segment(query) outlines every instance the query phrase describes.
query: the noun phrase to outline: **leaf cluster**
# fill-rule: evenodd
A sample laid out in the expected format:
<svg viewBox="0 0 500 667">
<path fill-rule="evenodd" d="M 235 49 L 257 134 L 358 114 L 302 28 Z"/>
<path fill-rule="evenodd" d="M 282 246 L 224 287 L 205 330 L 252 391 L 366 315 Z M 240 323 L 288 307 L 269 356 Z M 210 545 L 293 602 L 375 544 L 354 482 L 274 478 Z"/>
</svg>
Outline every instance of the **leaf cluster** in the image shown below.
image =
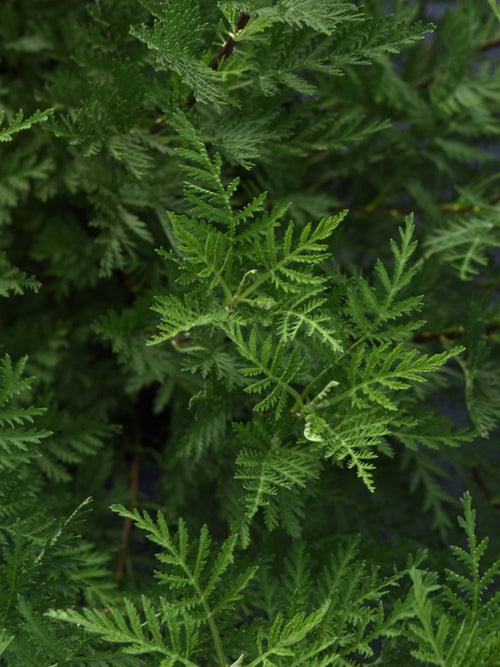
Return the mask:
<svg viewBox="0 0 500 667">
<path fill-rule="evenodd" d="M 7 666 L 102 665 L 297 667 L 430 664 L 469 667 L 500 664 L 497 511 L 500 504 L 497 440 L 500 405 L 498 398 L 498 148 L 500 102 L 497 52 L 500 40 L 497 2 L 459 0 L 455 3 L 395 0 L 220 0 L 98 0 L 58 3 L 5 0 L 0 8 L 0 661 Z"/>
</svg>

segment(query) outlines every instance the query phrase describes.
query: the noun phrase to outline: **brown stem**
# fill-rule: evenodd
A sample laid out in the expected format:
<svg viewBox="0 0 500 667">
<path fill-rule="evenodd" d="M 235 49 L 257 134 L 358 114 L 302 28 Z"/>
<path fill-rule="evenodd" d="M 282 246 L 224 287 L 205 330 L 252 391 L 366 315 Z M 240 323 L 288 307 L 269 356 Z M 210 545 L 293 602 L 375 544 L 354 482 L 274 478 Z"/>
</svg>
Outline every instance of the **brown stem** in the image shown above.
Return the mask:
<svg viewBox="0 0 500 667">
<path fill-rule="evenodd" d="M 492 503 L 492 495 L 486 484 L 483 479 L 479 471 L 475 466 L 471 466 L 470 468 L 473 478 L 483 494 L 485 498 L 495 509 L 500 510 L 500 502 Z"/>
<path fill-rule="evenodd" d="M 231 33 L 219 52 L 211 62 L 210 66 L 215 72 L 218 68 L 219 62 L 225 57 L 231 55 L 236 44 L 233 33 Z M 235 24 L 236 31 L 242 30 L 247 24 L 251 16 L 244 12 L 241 12 Z"/>
<path fill-rule="evenodd" d="M 412 341 L 416 343 L 425 343 L 434 341 L 438 341 L 444 338 L 448 340 L 459 338 L 463 333 L 463 329 L 455 329 L 439 332 L 424 332 L 413 336 Z M 487 336 L 500 329 L 500 322 L 493 321 L 485 325 L 484 330 L 484 335 Z"/>
<path fill-rule="evenodd" d="M 116 574 L 116 578 L 119 582 L 123 577 L 125 572 L 129 541 L 132 523 L 132 521 L 128 516 L 124 520 L 121 539 L 121 546 L 119 554 Z M 134 453 L 131 466 L 131 483 L 130 488 L 131 498 L 130 509 L 136 507 L 138 501 L 139 481 L 140 458 L 139 449 L 140 448 L 136 447 Z"/>
<path fill-rule="evenodd" d="M 434 76 L 431 76 L 429 77 L 417 86 L 417 88 L 422 89 L 424 89 L 428 87 L 434 82 L 435 78 Z"/>
<path fill-rule="evenodd" d="M 500 40 L 496 40 L 494 41 L 488 42 L 482 45 L 481 46 L 479 50 L 481 51 L 479 52 L 483 52 L 500 47 Z"/>
<path fill-rule="evenodd" d="M 487 335 L 487 336 L 500 328 L 500 322 L 490 322 L 492 323 L 488 323 L 485 327 L 485 335 Z"/>
<path fill-rule="evenodd" d="M 335 206 L 329 207 L 329 211 L 333 213 L 341 212 L 347 209 L 351 212 L 373 215 L 380 215 L 395 216 L 408 215 L 412 213 L 423 213 L 426 211 L 422 207 L 416 206 L 399 208 L 362 206 L 353 206 L 346 205 L 342 206 Z M 436 207 L 442 212 L 448 214 L 464 214 L 473 211 L 476 207 L 473 205 L 458 207 L 451 204 L 443 204 Z M 494 205 L 500 201 L 500 193 L 488 200 L 488 205 Z"/>
<path fill-rule="evenodd" d="M 438 341 L 445 337 L 448 340 L 452 340 L 460 337 L 463 333 L 463 331 L 459 329 L 454 330 L 450 330 L 445 332 L 425 332 L 417 334 L 412 337 L 412 342 L 417 343 L 426 343 L 434 341 Z"/>
<path fill-rule="evenodd" d="M 496 40 L 482 44 L 479 48 L 479 52 L 485 52 L 496 48 L 500 48 L 500 40 Z M 430 86 L 435 80 L 435 76 L 430 76 L 416 87 L 420 89 L 424 89 Z"/>
<path fill-rule="evenodd" d="M 225 57 L 227 57 L 232 54 L 236 44 L 233 33 L 231 33 L 219 52 L 210 63 L 211 70 L 217 71 L 220 61 Z M 247 24 L 250 18 L 245 12 L 241 12 L 235 24 L 236 31 L 242 30 Z M 189 109 L 197 102 L 193 92 L 191 92 L 187 100 L 187 105 Z"/>
<path fill-rule="evenodd" d="M 231 32 L 229 36 L 219 52 L 210 63 L 210 68 L 215 71 L 217 71 L 219 64 L 222 59 L 231 55 L 237 43 L 234 34 Z M 250 18 L 248 14 L 244 12 L 241 12 L 235 24 L 235 31 L 240 31 L 246 26 Z M 162 118 L 155 122 L 150 131 L 151 134 L 159 132 L 162 128 L 165 122 Z M 192 91 L 186 101 L 187 108 L 191 108 L 197 101 Z"/>
</svg>

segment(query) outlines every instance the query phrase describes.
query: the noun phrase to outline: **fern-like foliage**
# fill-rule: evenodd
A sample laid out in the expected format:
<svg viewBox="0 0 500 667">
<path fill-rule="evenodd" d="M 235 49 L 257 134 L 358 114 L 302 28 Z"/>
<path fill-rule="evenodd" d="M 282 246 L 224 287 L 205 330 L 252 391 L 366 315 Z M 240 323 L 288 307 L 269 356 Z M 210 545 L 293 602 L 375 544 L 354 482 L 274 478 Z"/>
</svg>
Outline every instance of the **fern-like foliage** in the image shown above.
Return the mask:
<svg viewBox="0 0 500 667">
<path fill-rule="evenodd" d="M 423 296 L 405 296 L 404 291 L 414 277 L 418 269 L 411 261 L 418 243 L 413 239 L 415 226 L 410 216 L 404 229 L 400 228 L 400 246 L 392 238 L 390 243 L 393 256 L 393 265 L 390 272 L 379 258 L 375 265 L 376 284 L 372 286 L 363 276 L 355 276 L 355 286 L 348 288 L 348 300 L 349 318 L 352 323 L 352 333 L 365 339 L 387 340 L 388 335 L 392 341 L 399 337 L 406 338 L 413 331 L 423 325 L 422 320 L 408 321 L 408 316 L 421 308 Z M 402 323 L 395 323 L 398 319 L 403 319 Z"/>
<path fill-rule="evenodd" d="M 16 398 L 21 394 L 29 389 L 32 379 L 22 376 L 27 361 L 26 357 L 14 364 L 9 356 L 5 355 L 0 363 L 0 447 L 2 451 L 2 468 L 16 468 L 21 462 L 27 462 L 40 454 L 35 447 L 50 435 L 49 431 L 35 427 L 33 418 L 40 415 L 45 411 L 41 408 L 25 407 L 16 403 Z"/>
<path fill-rule="evenodd" d="M 497 207 L 492 206 L 485 202 L 480 202 L 477 212 L 473 215 L 461 216 L 448 223 L 443 228 L 436 231 L 428 240 L 429 254 L 439 253 L 440 257 L 449 262 L 456 268 L 461 279 L 465 280 L 470 279 L 479 273 L 482 267 L 487 266 L 489 249 L 500 247 L 500 238 L 498 230 L 500 221 Z M 466 199 L 463 206 L 470 204 Z M 476 201 L 473 206 L 478 206 Z"/>
<path fill-rule="evenodd" d="M 315 594 L 310 591 L 308 569 L 315 566 L 301 544 L 286 560 L 278 587 L 266 582 L 267 594 L 260 604 L 258 596 L 254 601 L 263 617 L 246 624 L 243 615 L 238 627 L 231 627 L 225 618 L 230 608 L 243 609 L 243 597 L 260 577 L 268 578 L 266 567 L 259 574 L 254 566 L 233 575 L 237 540 L 234 534 L 216 552 L 206 527 L 202 528 L 198 539 L 190 540 L 185 524 L 181 519 L 175 533 L 169 529 L 163 515 L 158 513 L 155 521 L 147 513 L 116 506 L 114 510 L 133 520 L 161 550 L 156 555 L 162 566 L 155 573 L 158 595 L 153 598 L 142 595 L 135 603 L 126 597 L 121 605 L 103 609 L 86 609 L 82 612 L 72 609 L 50 611 L 49 617 L 78 626 L 114 645 L 120 645 L 124 655 L 157 656 L 161 665 L 183 665 L 190 667 L 201 664 L 211 655 L 222 666 L 230 663 L 247 667 L 316 664 L 320 665 L 351 664 L 350 656 L 357 654 L 373 658 L 375 644 L 381 637 L 396 637 L 402 632 L 404 620 L 412 617 L 413 600 L 409 597 L 398 601 L 391 613 L 385 614 L 381 602 L 397 588 L 401 579 L 422 562 L 423 554 L 409 561 L 408 568 L 387 577 L 381 576 L 377 567 L 369 569 L 358 557 L 358 540 L 354 539 L 339 547 L 320 576 L 320 586 Z"/>
<path fill-rule="evenodd" d="M 166 593 L 155 606 L 146 598 L 142 597 L 141 610 L 148 628 L 145 633 L 137 608 L 129 601 L 125 599 L 123 611 L 111 609 L 109 613 L 91 609 L 82 614 L 75 611 L 53 612 L 52 617 L 82 625 L 88 630 L 114 643 L 127 644 L 126 652 L 132 654 L 157 653 L 163 656 L 162 665 L 184 664 L 191 667 L 196 665 L 198 642 L 206 642 L 206 635 L 211 636 L 217 659 L 222 666 L 225 661 L 219 626 L 222 616 L 236 604 L 255 572 L 254 567 L 230 577 L 237 537 L 230 537 L 215 555 L 211 546 L 212 542 L 206 526 L 202 528 L 198 541 L 190 541 L 185 523 L 181 519 L 176 533 L 172 534 L 162 514 L 158 513 L 155 521 L 146 513 L 130 512 L 121 506 L 115 506 L 115 511 L 132 519 L 136 525 L 147 532 L 148 539 L 161 547 L 157 557 L 163 567 L 155 573 L 161 589 L 165 587 Z"/>
<path fill-rule="evenodd" d="M 244 546 L 249 544 L 251 523 L 258 510 L 263 509 L 265 524 L 269 530 L 275 529 L 281 522 L 290 534 L 296 536 L 300 535 L 304 504 L 301 495 L 309 482 L 319 476 L 321 464 L 316 452 L 310 447 L 286 441 L 286 433 L 276 431 L 271 442 L 267 442 L 266 423 L 257 418 L 252 424 L 233 423 L 233 429 L 238 440 L 243 445 L 237 457 L 235 479 L 242 481 L 244 493 L 240 501 L 245 507 L 245 516 L 237 520 L 235 527 L 239 532 Z"/>
<path fill-rule="evenodd" d="M 38 110 L 26 119 L 22 110 L 19 110 L 15 116 L 6 127 L 0 129 L 0 143 L 12 141 L 12 135 L 30 128 L 35 124 L 46 121 L 52 113 L 53 109 L 49 109 L 42 111 Z M 0 124 L 3 124 L 5 117 L 5 112 L 0 110 Z"/>
<path fill-rule="evenodd" d="M 40 286 L 40 282 L 33 277 L 28 276 L 26 273 L 11 265 L 5 253 L 0 253 L 0 296 L 7 297 L 9 293 L 22 294 L 27 289 L 38 290 Z"/>
<path fill-rule="evenodd" d="M 10 664 L 19 665 L 33 663 L 44 664 L 52 660 L 69 660 L 86 644 L 81 635 L 68 635 L 57 624 L 43 616 L 43 610 L 51 606 L 74 602 L 84 581 L 95 592 L 88 599 L 109 603 L 111 586 L 106 580 L 109 574 L 105 565 L 107 559 L 96 552 L 92 544 L 82 541 L 76 530 L 90 499 L 88 499 L 62 521 L 41 517 L 32 510 L 31 515 L 15 523 L 2 538 L 2 557 L 0 561 L 0 621 L 6 633 L 3 647 L 4 657 Z M 85 654 L 90 658 L 93 648 L 84 649 Z"/>
<path fill-rule="evenodd" d="M 410 2 L 403 0 L 67 0 L 63 2 L 0 1 L 0 663 L 8 667 L 80 665 L 224 667 L 314 667 L 500 665 L 497 512 L 500 502 L 497 437 L 499 416 L 499 183 L 500 89 L 498 1 Z M 494 547 L 475 537 L 475 516 L 468 493 L 459 527 L 451 520 L 466 485 L 477 492 L 483 530 Z M 421 546 L 429 547 L 430 566 L 425 568 Z"/>
<path fill-rule="evenodd" d="M 12 221 L 12 210 L 25 199 L 32 183 L 44 182 L 54 169 L 54 161 L 49 157 L 39 159 L 35 154 L 27 154 L 27 148 L 18 149 L 10 146 L 2 150 L 2 159 L 0 165 L 0 222 L 2 226 Z"/>
<path fill-rule="evenodd" d="M 498 643 L 500 594 L 495 590 L 500 572 L 500 563 L 498 559 L 487 565 L 481 565 L 488 546 L 488 538 L 478 539 L 475 533 L 475 523 L 476 511 L 472 508 L 470 495 L 467 491 L 462 498 L 464 517 L 459 517 L 459 524 L 467 537 L 467 548 L 451 546 L 455 561 L 455 567 L 446 571 L 447 582 L 442 588 L 435 573 L 426 573 L 416 569 L 411 571 L 416 613 L 418 622 L 410 624 L 411 635 L 417 647 L 412 650 L 412 655 L 420 662 L 430 665 L 496 665 L 500 656 Z"/>
<path fill-rule="evenodd" d="M 177 115 L 181 137 L 189 144 L 178 151 L 189 162 L 184 168 L 188 178 L 186 193 L 193 210 L 192 218 L 169 213 L 176 252 L 163 255 L 179 267 L 178 283 L 188 286 L 182 297 L 171 293 L 158 298 L 153 308 L 161 315 L 160 331 L 150 342 L 155 344 L 184 335 L 194 343 L 184 346 L 187 354 L 220 345 L 222 340 L 231 340 L 230 358 L 240 358 L 239 375 L 247 379 L 244 391 L 259 397 L 252 407 L 255 413 L 273 414 L 278 421 L 289 411 L 302 415 L 306 443 L 316 443 L 316 464 L 324 457 L 356 469 L 358 475 L 372 491 L 375 457 L 396 424 L 415 425 L 408 407 L 404 417 L 396 417 L 401 403 L 395 396 L 434 373 L 463 349 L 459 347 L 432 355 L 421 353 L 407 342 L 423 322 L 411 316 L 422 307 L 422 297 L 405 294 L 418 269 L 411 261 L 416 249 L 413 220 L 409 218 L 404 229 L 400 229 L 400 243 L 390 241 L 394 264 L 388 269 L 380 259 L 375 263 L 375 284 L 356 274 L 345 292 L 343 311 L 331 307 L 336 297 L 325 297 L 329 272 L 323 268 L 332 255 L 329 244 L 345 213 L 321 220 L 316 226 L 308 222 L 299 233 L 292 221 L 282 228 L 285 206 L 262 215 L 265 194 L 255 197 L 248 205 L 235 212 L 231 200 L 238 181 L 223 186 L 220 156 L 210 157 L 206 148 L 185 116 Z M 246 476 L 247 492 L 252 491 L 245 501 L 250 517 L 276 487 L 272 472 L 248 453 L 239 460 L 261 471 L 260 490 Z M 322 370 L 313 378 L 304 372 L 313 345 L 323 347 Z M 302 477 L 310 476 L 296 448 L 289 451 Z M 284 450 L 279 454 L 286 470 Z M 321 366 L 319 358 L 312 368 Z"/>
<path fill-rule="evenodd" d="M 156 18 L 152 27 L 144 25 L 139 28 L 134 28 L 131 33 L 145 43 L 153 51 L 155 58 L 155 67 L 160 70 L 165 69 L 170 69 L 176 73 L 184 83 L 192 89 L 197 100 L 202 103 L 211 103 L 217 108 L 227 102 L 223 91 L 218 84 L 218 76 L 214 71 L 200 62 L 200 48 L 203 42 L 200 38 L 204 28 L 201 18 L 198 3 L 190 0 L 186 2 L 178 0 L 168 5 L 162 5 L 158 3 L 142 2 L 146 7 L 152 11 Z M 185 34 L 180 34 L 174 29 L 180 20 L 185 28 Z"/>
<path fill-rule="evenodd" d="M 266 397 L 254 405 L 254 410 L 263 411 L 273 409 L 277 419 L 282 414 L 287 402 L 288 394 L 296 398 L 300 398 L 296 391 L 291 386 L 294 380 L 299 374 L 304 363 L 297 348 L 287 359 L 285 345 L 281 343 L 273 351 L 271 336 L 267 337 L 259 350 L 257 346 L 257 333 L 253 330 L 247 343 L 238 329 L 231 329 L 229 334 L 242 357 L 253 364 L 240 370 L 242 374 L 249 377 L 265 374 L 265 378 L 252 383 L 244 389 L 250 393 L 259 393 L 266 392 Z"/>
<path fill-rule="evenodd" d="M 487 437 L 496 427 L 500 414 L 500 403 L 498 399 L 497 383 L 496 374 L 491 372 L 495 361 L 494 351 L 488 347 L 484 333 L 484 328 L 489 311 L 482 311 L 478 304 L 472 304 L 469 310 L 470 314 L 470 322 L 462 336 L 468 352 L 458 361 L 463 374 L 466 406 L 470 420 L 480 436 Z"/>
</svg>

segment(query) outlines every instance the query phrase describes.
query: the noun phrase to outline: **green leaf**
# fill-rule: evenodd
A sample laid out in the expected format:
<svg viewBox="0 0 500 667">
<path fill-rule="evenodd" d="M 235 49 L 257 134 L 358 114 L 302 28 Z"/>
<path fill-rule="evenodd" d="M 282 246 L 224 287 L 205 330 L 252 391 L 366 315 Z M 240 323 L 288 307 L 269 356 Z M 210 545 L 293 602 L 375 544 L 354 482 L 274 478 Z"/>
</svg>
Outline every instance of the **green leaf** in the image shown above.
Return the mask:
<svg viewBox="0 0 500 667">
<path fill-rule="evenodd" d="M 12 135 L 18 132 L 30 129 L 34 124 L 45 121 L 49 118 L 53 111 L 53 109 L 47 109 L 43 111 L 38 110 L 34 112 L 32 116 L 25 118 L 22 110 L 19 110 L 14 118 L 7 127 L 0 129 L 0 143 L 12 141 Z M 2 123 L 5 117 L 5 112 L 0 111 L 0 124 Z"/>
<path fill-rule="evenodd" d="M 32 407 L 26 408 L 19 404 L 17 397 L 29 389 L 33 378 L 22 378 L 27 359 L 27 357 L 22 358 L 14 365 L 9 355 L 5 355 L 0 362 L 0 449 L 2 453 L 2 465 L 9 468 L 18 466 L 20 462 L 26 462 L 39 455 L 38 448 L 34 447 L 50 435 L 50 432 L 36 427 L 27 427 L 28 424 L 34 424 L 36 417 L 44 413 L 44 409 Z"/>
<path fill-rule="evenodd" d="M 497 1 L 498 0 L 488 0 L 488 2 L 496 17 L 500 22 L 500 6 Z"/>
</svg>

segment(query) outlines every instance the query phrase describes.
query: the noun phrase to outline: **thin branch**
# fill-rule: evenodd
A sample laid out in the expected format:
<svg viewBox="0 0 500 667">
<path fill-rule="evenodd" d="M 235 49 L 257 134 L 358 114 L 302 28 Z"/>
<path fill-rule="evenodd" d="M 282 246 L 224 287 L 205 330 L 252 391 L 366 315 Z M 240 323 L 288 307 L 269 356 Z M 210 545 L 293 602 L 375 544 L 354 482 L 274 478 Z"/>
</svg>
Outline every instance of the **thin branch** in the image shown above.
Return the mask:
<svg viewBox="0 0 500 667">
<path fill-rule="evenodd" d="M 496 41 L 487 42 L 480 46 L 478 50 L 483 53 L 496 48 L 500 48 L 500 40 L 494 40 Z M 430 76 L 416 87 L 420 89 L 425 89 L 434 83 L 435 79 L 435 76 Z"/>
<path fill-rule="evenodd" d="M 500 510 L 500 503 L 496 502 L 492 502 L 492 495 L 486 484 L 483 479 L 479 471 L 475 466 L 471 466 L 470 468 L 473 478 L 483 494 L 485 498 L 495 509 Z"/>
<path fill-rule="evenodd" d="M 405 207 L 374 207 L 368 206 L 351 206 L 347 205 L 329 207 L 329 211 L 333 213 L 338 213 L 347 209 L 351 212 L 373 215 L 397 216 L 408 215 L 412 213 L 425 213 L 425 209 L 419 206 Z M 448 214 L 463 214 L 471 212 L 477 207 L 475 205 L 459 206 L 452 204 L 443 204 L 436 207 L 443 213 Z M 500 194 L 498 194 L 488 200 L 488 205 L 494 205 L 500 201 Z"/>
<path fill-rule="evenodd" d="M 228 38 L 219 52 L 210 63 L 211 70 L 217 71 L 220 61 L 225 57 L 227 57 L 233 53 L 236 44 L 235 35 L 232 31 Z M 244 12 L 241 12 L 235 24 L 235 30 L 238 31 L 243 29 L 247 24 L 250 18 L 250 16 Z M 187 105 L 189 109 L 197 102 L 193 92 L 191 92 L 187 100 Z"/>
<path fill-rule="evenodd" d="M 217 55 L 210 64 L 210 66 L 215 72 L 218 68 L 219 62 L 225 57 L 231 55 L 236 45 L 235 34 L 231 32 L 228 38 Z M 241 31 L 247 24 L 250 18 L 248 14 L 244 12 L 241 12 L 235 24 L 236 32 Z"/>
<path fill-rule="evenodd" d="M 128 516 L 124 520 L 121 539 L 121 544 L 116 573 L 116 578 L 119 582 L 125 574 L 127 553 L 132 523 L 133 521 Z M 134 453 L 131 466 L 131 480 L 130 491 L 131 497 L 130 510 L 136 507 L 138 502 L 139 482 L 140 456 L 139 447 L 135 447 Z"/>
<path fill-rule="evenodd" d="M 475 481 L 485 498 L 496 510 L 500 510 L 500 502 L 492 502 L 493 498 L 491 493 L 488 487 L 484 481 L 478 469 L 474 466 L 470 466 L 469 468 Z M 405 448 L 393 435 L 386 435 L 385 439 L 396 451 L 402 452 Z"/>
<path fill-rule="evenodd" d="M 494 41 L 488 42 L 482 45 L 478 51 L 483 52 L 497 48 L 500 48 L 500 40 L 496 40 Z"/>
<path fill-rule="evenodd" d="M 452 340 L 460 337 L 464 332 L 463 328 L 454 329 L 438 332 L 424 332 L 413 336 L 412 341 L 416 343 L 425 343 L 434 341 L 438 341 L 444 338 L 448 340 Z M 487 323 L 484 328 L 484 335 L 487 337 L 500 329 L 500 322 L 492 321 L 494 322 Z"/>
<path fill-rule="evenodd" d="M 250 18 L 250 16 L 245 12 L 241 12 L 235 24 L 235 31 L 230 33 L 226 41 L 220 50 L 210 63 L 210 68 L 216 72 L 223 57 L 226 58 L 232 54 L 237 43 L 235 37 L 235 33 L 242 30 L 247 24 Z M 161 131 L 165 125 L 166 121 L 162 118 L 158 118 L 150 129 L 150 134 L 155 134 Z M 188 108 L 190 108 L 197 102 L 193 92 L 191 92 L 188 97 L 186 103 Z"/>
<path fill-rule="evenodd" d="M 434 76 L 430 76 L 417 86 L 418 89 L 425 89 L 431 85 L 435 80 L 435 78 Z"/>
</svg>

